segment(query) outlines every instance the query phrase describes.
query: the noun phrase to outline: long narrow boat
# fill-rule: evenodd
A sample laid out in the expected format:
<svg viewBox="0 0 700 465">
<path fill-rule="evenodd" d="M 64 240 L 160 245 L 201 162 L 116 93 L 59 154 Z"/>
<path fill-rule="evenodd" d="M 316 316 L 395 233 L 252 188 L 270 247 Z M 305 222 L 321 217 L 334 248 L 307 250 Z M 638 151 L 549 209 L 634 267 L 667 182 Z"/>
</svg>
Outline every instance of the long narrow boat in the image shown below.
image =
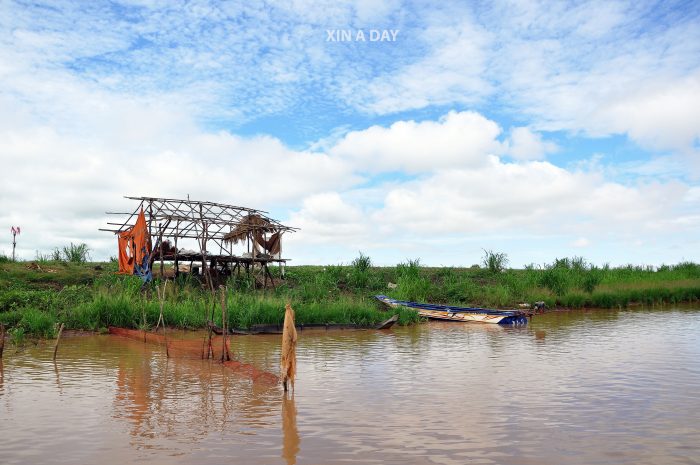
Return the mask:
<svg viewBox="0 0 700 465">
<path fill-rule="evenodd" d="M 384 295 L 376 295 L 375 298 L 385 305 L 393 308 L 401 306 L 417 310 L 419 315 L 431 319 L 465 322 L 475 322 L 490 323 L 504 325 L 518 325 L 527 324 L 527 314 L 518 310 L 501 310 L 452 306 L 423 303 L 408 301 L 396 300 Z"/>
</svg>

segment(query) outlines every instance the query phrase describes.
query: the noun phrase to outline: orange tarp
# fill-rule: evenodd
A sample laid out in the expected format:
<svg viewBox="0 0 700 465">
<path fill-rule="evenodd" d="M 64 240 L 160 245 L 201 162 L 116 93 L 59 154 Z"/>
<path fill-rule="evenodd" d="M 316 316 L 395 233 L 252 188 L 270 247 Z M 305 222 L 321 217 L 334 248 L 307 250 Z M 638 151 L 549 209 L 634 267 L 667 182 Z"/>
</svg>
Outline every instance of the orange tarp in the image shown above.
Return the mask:
<svg viewBox="0 0 700 465">
<path fill-rule="evenodd" d="M 142 209 L 133 227 L 120 233 L 118 237 L 118 243 L 119 253 L 118 258 L 120 274 L 133 274 L 134 270 L 135 264 L 142 264 L 145 256 L 150 255 L 151 249 L 151 240 L 143 211 Z"/>
</svg>

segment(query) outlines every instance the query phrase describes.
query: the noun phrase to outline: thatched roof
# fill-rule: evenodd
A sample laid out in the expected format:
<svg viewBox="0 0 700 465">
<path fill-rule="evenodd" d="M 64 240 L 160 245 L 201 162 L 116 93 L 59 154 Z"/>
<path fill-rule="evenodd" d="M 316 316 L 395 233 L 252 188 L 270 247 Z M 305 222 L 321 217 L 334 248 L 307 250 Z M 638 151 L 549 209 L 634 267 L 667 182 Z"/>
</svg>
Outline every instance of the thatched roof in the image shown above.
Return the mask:
<svg viewBox="0 0 700 465">
<path fill-rule="evenodd" d="M 268 220 L 257 214 L 249 214 L 243 218 L 239 224 L 230 232 L 224 235 L 224 241 L 231 242 L 235 244 L 246 239 L 247 237 L 251 237 L 253 233 L 266 233 L 278 231 L 280 228 Z"/>
</svg>

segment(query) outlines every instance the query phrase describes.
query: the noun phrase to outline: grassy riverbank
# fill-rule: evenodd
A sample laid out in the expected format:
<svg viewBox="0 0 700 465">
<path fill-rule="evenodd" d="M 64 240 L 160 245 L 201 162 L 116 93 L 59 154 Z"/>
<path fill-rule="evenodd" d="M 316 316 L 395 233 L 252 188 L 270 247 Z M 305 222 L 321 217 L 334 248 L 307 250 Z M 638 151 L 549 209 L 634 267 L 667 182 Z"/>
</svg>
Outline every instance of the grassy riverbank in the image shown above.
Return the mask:
<svg viewBox="0 0 700 465">
<path fill-rule="evenodd" d="M 617 268 L 591 266 L 579 258 L 558 260 L 550 265 L 514 270 L 485 260 L 483 267 L 461 268 L 422 268 L 417 260 L 390 267 L 372 267 L 369 258 L 361 256 L 348 266 L 310 266 L 288 267 L 286 279 L 280 282 L 276 290 L 256 290 L 253 279 L 229 279 L 227 303 L 231 327 L 247 328 L 255 324 L 279 324 L 282 320 L 285 300 L 291 301 L 296 311 L 298 324 L 326 323 L 374 325 L 388 316 L 378 311 L 372 295 L 382 293 L 398 299 L 505 308 L 524 302 L 545 301 L 549 307 L 591 307 L 614 308 L 640 304 L 650 305 L 700 301 L 700 264 L 684 263 L 656 269 L 630 266 Z M 159 314 L 159 304 L 154 287 L 142 289 L 139 278 L 115 275 L 115 263 L 75 263 L 43 260 L 38 262 L 0 262 L 0 321 L 8 328 L 11 339 L 19 342 L 24 336 L 53 337 L 57 322 L 64 322 L 68 329 L 98 330 L 111 325 L 138 327 L 155 325 Z M 195 279 L 183 277 L 168 284 L 164 306 L 166 324 L 181 328 L 201 328 L 205 326 L 207 312 L 218 303 Z M 418 320 L 415 312 L 401 311 L 400 324 L 410 324 Z M 279 278 L 279 270 L 273 269 L 273 273 Z"/>
<path fill-rule="evenodd" d="M 548 307 L 580 308 L 584 307 L 613 308 L 641 305 L 671 304 L 682 302 L 696 302 L 700 300 L 700 265 L 688 262 L 659 268 L 632 266 L 614 268 L 593 266 L 579 258 L 558 260 L 545 266 L 530 266 L 524 269 L 490 269 L 486 267 L 454 268 L 449 267 L 435 268 L 421 267 L 418 261 L 411 261 L 392 267 L 371 268 L 364 274 L 352 266 L 298 267 L 289 271 L 289 286 L 299 288 L 306 295 L 341 295 L 346 292 L 382 293 L 397 299 L 474 306 L 505 308 L 512 307 L 522 302 L 544 301 Z"/>
<path fill-rule="evenodd" d="M 112 263 L 74 263 L 58 261 L 26 262 L 6 262 L 0 262 L 0 322 L 6 325 L 11 341 L 18 342 L 27 336 L 50 338 L 54 336 L 57 322 L 65 323 L 67 329 L 101 330 L 111 325 L 134 328 L 155 326 L 160 312 L 160 304 L 154 284 L 143 288 L 138 277 L 115 275 L 116 265 Z M 285 302 L 290 301 L 295 309 L 297 324 L 351 324 L 370 327 L 388 318 L 389 314 L 378 311 L 379 306 L 369 293 L 320 294 L 308 292 L 308 283 L 282 284 L 276 291 L 256 289 L 254 279 L 228 280 L 227 304 L 230 327 L 246 329 L 255 324 L 282 324 Z M 185 329 L 197 329 L 205 327 L 208 315 L 214 307 L 215 323 L 221 326 L 220 295 L 212 296 L 196 279 L 185 276 L 168 283 L 163 304 L 164 317 L 167 325 Z M 419 321 L 415 311 L 400 309 L 399 324 L 411 324 Z M 157 279 L 155 284 L 163 284 Z"/>
</svg>

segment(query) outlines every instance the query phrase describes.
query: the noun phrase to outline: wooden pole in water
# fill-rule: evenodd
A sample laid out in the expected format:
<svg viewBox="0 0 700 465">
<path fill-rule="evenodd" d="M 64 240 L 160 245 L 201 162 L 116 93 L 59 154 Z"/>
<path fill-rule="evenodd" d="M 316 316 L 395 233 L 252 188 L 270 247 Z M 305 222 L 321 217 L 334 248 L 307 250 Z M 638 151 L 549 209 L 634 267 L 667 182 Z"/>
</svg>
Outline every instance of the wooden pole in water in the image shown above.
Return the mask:
<svg viewBox="0 0 700 465">
<path fill-rule="evenodd" d="M 169 350 L 168 346 L 166 330 L 164 320 L 163 310 L 165 295 L 166 290 L 168 281 L 166 279 L 163 286 L 162 293 L 160 287 L 156 288 L 158 293 L 160 308 L 160 313 L 158 322 L 156 328 L 156 332 L 162 321 L 163 334 L 164 338 L 164 342 L 166 350 L 166 357 L 169 358 Z"/>
<path fill-rule="evenodd" d="M 165 328 L 163 312 L 165 293 L 168 281 L 165 280 L 162 290 L 162 294 L 160 287 L 156 286 L 158 297 L 159 298 L 160 312 L 159 317 L 156 328 L 156 332 L 162 321 L 164 333 L 165 332 Z"/>
<path fill-rule="evenodd" d="M 147 342 L 146 327 L 146 311 L 145 306 L 146 296 L 147 295 L 143 294 L 143 301 L 141 302 L 142 308 L 142 324 L 143 338 L 143 342 L 145 343 Z"/>
<path fill-rule="evenodd" d="M 0 323 L 0 359 L 2 359 L 3 351 L 4 351 L 5 333 L 5 328 L 4 324 Z"/>
<path fill-rule="evenodd" d="M 64 323 L 61 323 L 56 340 L 53 353 L 53 360 L 56 360 L 56 357 L 60 339 L 64 328 Z"/>
<path fill-rule="evenodd" d="M 230 361 L 231 359 L 227 344 L 228 330 L 227 308 L 226 305 L 226 286 L 220 286 L 220 292 L 222 315 L 222 329 L 223 337 L 221 362 Z"/>
<path fill-rule="evenodd" d="M 285 312 L 282 339 L 282 343 L 280 363 L 283 387 L 285 392 L 289 391 L 290 384 L 293 391 L 296 371 L 296 351 L 297 335 L 294 318 L 294 312 L 289 302 L 285 305 Z"/>
</svg>

